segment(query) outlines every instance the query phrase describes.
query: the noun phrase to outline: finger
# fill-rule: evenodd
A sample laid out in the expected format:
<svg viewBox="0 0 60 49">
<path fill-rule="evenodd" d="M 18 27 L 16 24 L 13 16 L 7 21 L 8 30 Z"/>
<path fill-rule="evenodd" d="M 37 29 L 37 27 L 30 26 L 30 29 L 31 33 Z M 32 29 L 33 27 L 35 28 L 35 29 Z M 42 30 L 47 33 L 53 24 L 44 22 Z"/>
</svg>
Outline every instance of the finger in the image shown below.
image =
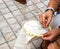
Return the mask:
<svg viewBox="0 0 60 49">
<path fill-rule="evenodd" d="M 50 18 L 48 17 L 46 25 L 47 27 L 50 23 L 52 18 Z"/>
<path fill-rule="evenodd" d="M 47 36 L 41 38 L 44 40 L 47 40 L 51 42 L 54 40 L 53 36 L 51 35 Z"/>
<path fill-rule="evenodd" d="M 43 33 L 43 37 L 46 37 L 50 35 L 50 33 L 48 32 L 44 34 Z"/>
<path fill-rule="evenodd" d="M 42 36 L 43 41 L 44 40 L 49 40 L 50 39 L 50 35 L 52 35 L 48 32 L 46 33 Z"/>
<path fill-rule="evenodd" d="M 45 28 L 46 24 L 45 19 L 45 15 L 43 15 L 43 25 Z"/>
<path fill-rule="evenodd" d="M 46 36 L 48 37 L 42 37 L 43 41 L 44 40 L 52 41 L 52 37 L 50 36 Z"/>
<path fill-rule="evenodd" d="M 43 40 L 48 40 L 49 42 L 50 38 L 48 37 L 42 37 Z"/>
<path fill-rule="evenodd" d="M 39 19 L 41 24 L 43 24 L 42 17 L 42 15 L 39 15 Z"/>
</svg>

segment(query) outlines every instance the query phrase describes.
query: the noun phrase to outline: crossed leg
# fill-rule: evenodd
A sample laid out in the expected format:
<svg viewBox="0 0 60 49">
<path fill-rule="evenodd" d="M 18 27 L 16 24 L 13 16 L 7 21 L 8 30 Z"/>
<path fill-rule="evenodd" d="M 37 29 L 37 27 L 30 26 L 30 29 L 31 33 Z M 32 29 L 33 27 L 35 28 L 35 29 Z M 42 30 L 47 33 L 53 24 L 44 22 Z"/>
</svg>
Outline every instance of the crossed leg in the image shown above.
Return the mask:
<svg viewBox="0 0 60 49">
<path fill-rule="evenodd" d="M 55 41 L 54 42 L 49 44 L 47 48 L 48 49 L 60 49 L 60 39 L 59 39 Z"/>
</svg>

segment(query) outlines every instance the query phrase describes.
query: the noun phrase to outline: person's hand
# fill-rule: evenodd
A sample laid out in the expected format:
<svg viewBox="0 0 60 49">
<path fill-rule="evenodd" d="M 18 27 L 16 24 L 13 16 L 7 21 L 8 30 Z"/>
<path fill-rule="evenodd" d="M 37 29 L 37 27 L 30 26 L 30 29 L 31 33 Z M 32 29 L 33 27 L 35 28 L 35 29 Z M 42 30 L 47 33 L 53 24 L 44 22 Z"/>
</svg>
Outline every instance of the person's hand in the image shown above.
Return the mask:
<svg viewBox="0 0 60 49">
<path fill-rule="evenodd" d="M 55 28 L 57 29 L 54 29 L 44 34 L 43 34 L 42 38 L 43 40 L 52 41 L 60 34 L 60 28 Z"/>
<path fill-rule="evenodd" d="M 53 11 L 49 10 L 48 11 L 39 15 L 39 19 L 44 28 L 46 28 L 50 23 L 52 19 L 53 15 Z M 47 20 L 47 21 L 46 22 L 46 20 Z"/>
</svg>

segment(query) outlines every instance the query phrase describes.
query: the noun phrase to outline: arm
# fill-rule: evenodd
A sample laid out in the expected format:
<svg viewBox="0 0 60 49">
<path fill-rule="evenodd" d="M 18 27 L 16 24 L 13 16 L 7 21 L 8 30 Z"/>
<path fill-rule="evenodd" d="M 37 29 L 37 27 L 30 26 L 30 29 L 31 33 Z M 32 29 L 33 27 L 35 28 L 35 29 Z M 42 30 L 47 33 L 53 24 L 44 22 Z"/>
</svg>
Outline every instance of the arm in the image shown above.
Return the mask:
<svg viewBox="0 0 60 49">
<path fill-rule="evenodd" d="M 48 7 L 51 7 L 55 9 L 56 12 L 59 8 L 60 4 L 60 0 L 50 0 L 49 5 L 48 3 Z"/>
<path fill-rule="evenodd" d="M 46 11 L 46 12 L 39 15 L 39 17 L 40 23 L 44 26 L 42 27 L 47 27 L 50 23 L 52 19 L 53 15 L 54 12 L 51 10 L 50 10 Z M 60 0 L 50 0 L 50 1 L 47 7 L 51 7 L 56 11 L 60 10 L 59 9 L 60 4 Z M 45 21 L 47 18 L 47 22 Z"/>
</svg>

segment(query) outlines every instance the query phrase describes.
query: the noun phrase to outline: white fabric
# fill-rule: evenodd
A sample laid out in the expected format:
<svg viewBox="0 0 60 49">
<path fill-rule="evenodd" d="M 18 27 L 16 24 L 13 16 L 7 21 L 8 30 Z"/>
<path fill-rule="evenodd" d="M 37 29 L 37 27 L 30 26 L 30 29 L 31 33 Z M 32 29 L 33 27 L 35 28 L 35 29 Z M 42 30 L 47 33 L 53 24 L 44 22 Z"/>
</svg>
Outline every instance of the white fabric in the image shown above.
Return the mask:
<svg viewBox="0 0 60 49">
<path fill-rule="evenodd" d="M 42 41 L 41 38 L 34 39 L 33 42 L 28 43 L 30 44 L 26 44 L 27 37 L 28 37 L 24 31 L 24 29 L 22 28 L 17 39 L 15 44 L 14 49 L 35 49 L 39 47 Z M 54 29 L 55 28 L 60 25 L 60 14 L 59 14 L 55 16 L 54 16 L 51 22 L 51 25 Z"/>
<path fill-rule="evenodd" d="M 42 39 L 38 37 L 37 37 L 33 39 L 32 36 L 27 35 L 24 29 L 28 28 L 29 31 L 33 33 L 38 33 L 39 35 L 39 33 L 42 34 L 46 32 L 48 32 L 42 28 L 42 26 L 39 21 L 35 20 L 31 20 L 31 21 L 26 22 L 22 28 L 17 39 L 15 44 L 14 49 L 35 49 L 39 47 L 40 47 L 40 45 L 42 41 Z M 41 32 L 42 33 L 40 33 L 40 32 Z M 31 40 L 32 39 L 34 40 Z M 33 43 L 34 43 L 34 44 L 33 45 Z"/>
<path fill-rule="evenodd" d="M 42 41 L 42 39 L 40 38 L 35 39 L 31 42 L 27 44 L 26 45 L 27 37 L 26 33 L 25 33 L 23 28 L 22 28 L 16 41 L 15 46 L 14 44 L 14 49 L 35 49 L 39 47 Z"/>
<path fill-rule="evenodd" d="M 32 42 L 30 41 L 33 40 L 34 38 L 38 38 L 34 36 L 36 35 L 40 37 L 39 35 L 42 35 L 48 31 L 48 29 L 44 28 L 46 29 L 43 28 L 41 23 L 39 21 L 35 20 L 29 20 L 31 21 L 27 21 L 24 25 L 23 27 L 26 33 L 26 34 L 30 35 L 26 37 L 27 41 L 26 39 L 26 43 Z"/>
<path fill-rule="evenodd" d="M 45 30 L 42 26 L 42 24 L 40 24 L 40 22 L 36 20 L 29 20 L 31 21 L 27 21 L 24 25 L 25 30 L 31 32 L 31 33 L 35 33 L 41 35 L 39 34 L 43 34 L 47 32 L 47 31 L 46 27 Z"/>
</svg>

